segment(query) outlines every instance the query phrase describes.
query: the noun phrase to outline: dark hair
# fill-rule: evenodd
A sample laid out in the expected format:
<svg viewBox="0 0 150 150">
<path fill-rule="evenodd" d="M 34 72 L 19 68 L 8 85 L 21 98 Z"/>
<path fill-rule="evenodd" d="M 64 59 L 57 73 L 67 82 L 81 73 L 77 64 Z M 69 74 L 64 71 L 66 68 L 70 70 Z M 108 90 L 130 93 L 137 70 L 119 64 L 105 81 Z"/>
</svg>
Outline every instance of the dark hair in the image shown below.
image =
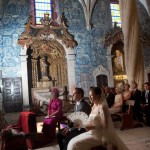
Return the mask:
<svg viewBox="0 0 150 150">
<path fill-rule="evenodd" d="M 90 86 L 90 91 L 93 87 L 94 86 Z"/>
<path fill-rule="evenodd" d="M 127 85 L 130 89 L 130 85 L 129 84 L 125 84 L 125 87 Z"/>
<path fill-rule="evenodd" d="M 94 88 L 90 89 L 90 91 L 97 95 L 100 95 L 101 97 L 101 89 L 98 87 L 92 87 Z"/>
<path fill-rule="evenodd" d="M 81 88 L 76 87 L 75 90 L 77 93 L 82 95 L 83 98 L 84 96 L 84 90 Z"/>
<path fill-rule="evenodd" d="M 145 82 L 144 85 L 146 85 L 150 86 L 150 83 L 149 82 Z"/>
<path fill-rule="evenodd" d="M 134 81 L 131 83 L 137 86 L 139 85 Z"/>
<path fill-rule="evenodd" d="M 52 87 L 51 92 L 55 94 L 55 98 L 56 96 L 57 98 L 61 95 L 59 95 L 59 91 L 58 88 L 53 88 Z"/>
</svg>

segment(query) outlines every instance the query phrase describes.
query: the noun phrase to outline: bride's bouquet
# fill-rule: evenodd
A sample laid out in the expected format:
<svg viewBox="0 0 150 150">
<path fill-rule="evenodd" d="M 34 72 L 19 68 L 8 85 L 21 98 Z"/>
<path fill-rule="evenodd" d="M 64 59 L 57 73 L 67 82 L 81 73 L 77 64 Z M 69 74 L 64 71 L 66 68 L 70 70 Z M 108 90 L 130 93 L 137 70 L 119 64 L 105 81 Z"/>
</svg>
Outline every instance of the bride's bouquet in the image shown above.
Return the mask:
<svg viewBox="0 0 150 150">
<path fill-rule="evenodd" d="M 80 128 L 84 128 L 88 122 L 88 115 L 83 112 L 75 112 L 73 113 L 72 113 L 67 117 L 70 121 L 74 123 L 75 127 Z"/>
</svg>

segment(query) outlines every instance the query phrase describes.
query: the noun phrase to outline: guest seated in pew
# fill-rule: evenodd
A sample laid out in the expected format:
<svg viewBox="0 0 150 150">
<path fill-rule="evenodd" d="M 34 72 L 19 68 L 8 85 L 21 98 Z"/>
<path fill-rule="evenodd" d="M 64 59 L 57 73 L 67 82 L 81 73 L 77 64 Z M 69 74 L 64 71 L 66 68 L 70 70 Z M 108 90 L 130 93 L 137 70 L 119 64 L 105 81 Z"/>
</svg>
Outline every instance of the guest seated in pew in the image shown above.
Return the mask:
<svg viewBox="0 0 150 150">
<path fill-rule="evenodd" d="M 85 130 L 86 128 L 87 132 L 81 134 L 71 139 L 68 145 L 67 150 L 90 150 L 94 147 L 99 146 L 105 144 L 103 143 L 111 144 L 117 147 L 118 150 L 126 150 L 128 149 L 125 145 L 121 140 L 117 134 L 115 130 L 112 122 L 111 117 L 109 113 L 108 106 L 106 100 L 101 98 L 101 92 L 100 88 L 96 87 L 90 89 L 89 96 L 91 103 L 93 103 L 92 110 L 89 116 L 89 118 L 86 125 L 85 126 Z"/>
<path fill-rule="evenodd" d="M 144 113 L 145 113 L 146 121 L 146 125 L 149 126 L 150 126 L 150 85 L 147 81 L 145 84 L 144 82 L 144 91 L 142 91 L 142 102 L 141 106 Z"/>
<path fill-rule="evenodd" d="M 66 150 L 68 144 L 71 139 L 76 136 L 86 131 L 84 128 L 82 128 L 79 130 L 75 127 L 74 126 L 72 122 L 71 125 L 68 127 L 61 130 L 63 131 L 60 131 L 57 135 L 58 142 L 59 144 L 60 150 Z M 84 92 L 82 88 L 75 88 L 73 92 L 73 99 L 76 103 L 74 107 L 74 112 L 80 112 L 78 111 L 82 112 L 87 113 L 85 114 L 89 115 L 91 111 L 91 107 L 84 99 Z"/>
<path fill-rule="evenodd" d="M 131 91 L 129 90 L 130 86 L 129 84 L 125 84 L 124 90 L 123 93 L 123 104 L 122 111 L 125 112 L 126 112 L 126 110 L 128 106 L 124 105 L 124 104 L 126 100 L 130 100 L 131 96 Z"/>
<path fill-rule="evenodd" d="M 131 91 L 129 90 L 130 86 L 129 84 L 125 84 L 124 90 L 123 93 L 123 100 L 129 100 L 131 97 Z"/>
<path fill-rule="evenodd" d="M 110 108 L 113 106 L 114 102 L 115 95 L 114 94 L 110 92 L 110 88 L 109 87 L 105 87 L 104 90 L 105 95 L 108 106 Z"/>
<path fill-rule="evenodd" d="M 51 99 L 49 103 L 47 116 L 45 117 L 43 126 L 42 131 L 44 135 L 51 139 L 53 139 L 56 135 L 56 126 L 57 122 L 61 119 L 63 115 L 62 108 L 62 101 L 58 98 L 59 96 L 59 90 L 56 88 L 52 88 L 51 91 Z"/>
<path fill-rule="evenodd" d="M 133 119 L 138 121 L 140 122 L 143 122 L 144 121 L 141 111 L 142 111 L 141 108 L 141 92 L 142 91 L 138 90 L 138 84 L 136 82 L 132 82 L 131 88 L 132 88 L 131 96 L 131 100 L 134 100 L 135 102 L 133 109 L 133 116 L 134 114 Z"/>
<path fill-rule="evenodd" d="M 110 109 L 109 107 L 109 110 L 110 114 L 114 114 L 122 111 L 123 101 L 123 97 L 121 93 L 120 88 L 116 87 L 115 90 L 116 93 L 114 103 Z"/>
</svg>

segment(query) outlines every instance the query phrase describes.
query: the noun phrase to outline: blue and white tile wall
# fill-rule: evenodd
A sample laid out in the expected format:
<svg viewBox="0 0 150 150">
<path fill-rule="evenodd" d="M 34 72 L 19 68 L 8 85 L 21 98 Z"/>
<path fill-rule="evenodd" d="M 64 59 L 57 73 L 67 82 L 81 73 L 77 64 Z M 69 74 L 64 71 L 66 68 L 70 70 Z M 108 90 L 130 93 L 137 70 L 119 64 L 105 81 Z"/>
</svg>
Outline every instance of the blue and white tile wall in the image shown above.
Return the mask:
<svg viewBox="0 0 150 150">
<path fill-rule="evenodd" d="M 3 78 L 10 77 L 21 77 L 21 65 L 20 54 L 21 48 L 17 43 L 19 37 L 24 30 L 24 24 L 26 23 L 29 16 L 30 10 L 30 0 L 6 0 L 7 1 L 3 1 L 3 3 L 2 7 L 4 8 L 3 11 L 3 16 L 1 16 L 0 23 L 0 70 L 2 70 L 2 76 Z"/>
<path fill-rule="evenodd" d="M 144 36 L 145 35 L 150 36 L 150 15 L 149 17 L 148 13 L 143 5 L 138 1 L 137 2 L 138 12 L 140 20 L 141 32 Z M 143 53 L 144 57 L 144 61 L 145 67 L 148 67 L 150 64 L 150 47 L 146 46 L 148 47 L 145 47 Z"/>
<path fill-rule="evenodd" d="M 94 78 L 92 74 L 94 69 L 98 67 L 100 65 L 102 65 L 107 68 L 107 61 L 105 56 L 106 54 L 106 50 L 103 46 L 103 41 L 105 33 L 109 31 L 112 27 L 111 18 L 110 6 L 110 2 L 107 0 L 98 0 L 95 5 L 93 12 L 91 23 L 93 24 L 92 30 L 88 31 L 86 27 L 85 19 L 83 9 L 81 5 L 78 0 L 74 1 L 70 0 L 64 0 L 63 3 L 60 3 L 60 12 L 65 12 L 65 16 L 68 20 L 69 32 L 73 34 L 78 44 L 76 48 L 74 50 L 76 55 L 75 62 L 75 66 L 76 86 L 82 87 L 85 91 L 87 96 L 87 94 L 90 86 L 94 86 Z"/>
</svg>

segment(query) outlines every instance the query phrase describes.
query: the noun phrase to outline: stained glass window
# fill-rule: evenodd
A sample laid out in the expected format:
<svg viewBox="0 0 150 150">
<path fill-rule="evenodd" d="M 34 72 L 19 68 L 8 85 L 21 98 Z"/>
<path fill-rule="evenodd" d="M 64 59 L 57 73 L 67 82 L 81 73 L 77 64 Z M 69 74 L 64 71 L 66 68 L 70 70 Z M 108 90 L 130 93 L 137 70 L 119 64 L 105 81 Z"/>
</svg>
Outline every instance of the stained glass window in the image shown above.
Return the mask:
<svg viewBox="0 0 150 150">
<path fill-rule="evenodd" d="M 115 22 L 119 23 L 117 25 L 121 27 L 121 22 L 120 13 L 120 9 L 119 4 L 112 4 L 114 3 L 110 4 L 111 8 L 112 22 L 113 27 L 114 26 L 114 22 Z"/>
<path fill-rule="evenodd" d="M 40 19 L 44 17 L 44 13 L 49 13 L 50 19 L 52 16 L 52 5 L 51 0 L 35 0 L 35 13 L 36 19 L 35 17 L 36 21 L 36 24 L 41 24 Z"/>
</svg>

